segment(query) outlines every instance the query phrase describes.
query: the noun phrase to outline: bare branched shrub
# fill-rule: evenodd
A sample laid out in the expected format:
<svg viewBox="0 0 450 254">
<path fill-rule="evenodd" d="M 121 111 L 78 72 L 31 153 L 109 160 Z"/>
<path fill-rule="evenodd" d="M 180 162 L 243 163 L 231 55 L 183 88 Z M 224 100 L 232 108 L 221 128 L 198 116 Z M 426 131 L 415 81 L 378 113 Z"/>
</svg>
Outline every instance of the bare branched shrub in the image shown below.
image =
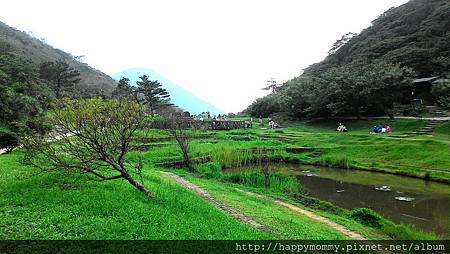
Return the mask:
<svg viewBox="0 0 450 254">
<path fill-rule="evenodd" d="M 188 168 L 189 171 L 193 172 L 195 170 L 194 169 L 189 153 L 190 137 L 186 130 L 184 129 L 183 118 L 181 115 L 177 114 L 173 114 L 167 119 L 169 124 L 167 125 L 169 126 L 168 130 L 173 138 L 175 139 L 182 153 L 184 166 Z"/>
</svg>

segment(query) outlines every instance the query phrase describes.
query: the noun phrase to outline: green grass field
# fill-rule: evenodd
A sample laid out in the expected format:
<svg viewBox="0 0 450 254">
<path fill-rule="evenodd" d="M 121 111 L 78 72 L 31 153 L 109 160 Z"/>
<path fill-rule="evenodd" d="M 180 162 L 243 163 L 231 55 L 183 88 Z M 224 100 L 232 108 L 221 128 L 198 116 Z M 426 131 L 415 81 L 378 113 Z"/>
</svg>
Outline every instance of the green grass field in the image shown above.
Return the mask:
<svg viewBox="0 0 450 254">
<path fill-rule="evenodd" d="M 123 181 L 99 182 L 95 180 L 91 180 L 85 175 L 74 174 L 69 176 L 61 172 L 50 172 L 40 173 L 30 168 L 19 165 L 20 153 L 16 152 L 12 154 L 0 156 L 0 183 L 2 187 L 0 191 L 0 239 L 273 239 L 272 235 L 253 229 L 236 221 L 229 216 L 221 212 L 192 193 L 184 189 L 169 179 L 149 167 L 146 171 L 146 186 L 155 193 L 156 198 L 147 198 Z"/>
<path fill-rule="evenodd" d="M 424 135 L 411 135 L 406 137 L 406 133 L 413 132 L 426 124 L 421 120 L 382 120 L 360 121 L 353 120 L 345 122 L 350 131 L 346 133 L 338 133 L 334 131 L 337 125 L 337 120 L 333 121 L 322 121 L 293 123 L 282 129 L 270 130 L 262 130 L 257 123 L 253 129 L 247 130 L 217 131 L 211 134 L 209 138 L 196 139 L 192 140 L 192 157 L 212 156 L 214 160 L 226 165 L 240 164 L 252 159 L 253 155 L 245 150 L 258 149 L 279 149 L 271 156 L 290 162 L 379 171 L 430 179 L 450 183 L 450 157 L 448 153 L 450 149 L 450 123 L 443 124 L 436 129 L 432 136 Z M 181 159 L 181 156 L 174 145 L 151 150 L 145 154 L 149 161 L 158 162 Z M 393 128 L 393 133 L 373 135 L 369 133 L 372 126 L 388 122 Z M 285 148 L 310 148 L 311 151 L 318 150 L 321 155 L 317 156 L 310 152 L 294 153 L 285 152 Z"/>
<path fill-rule="evenodd" d="M 168 138 L 166 132 L 157 130 L 151 132 L 151 140 L 144 141 L 152 146 L 143 153 L 145 160 L 145 185 L 155 194 L 155 198 L 146 198 L 127 183 L 121 180 L 102 182 L 90 178 L 86 175 L 62 171 L 56 172 L 41 172 L 20 164 L 22 152 L 18 151 L 0 156 L 0 239 L 345 239 L 342 234 L 310 219 L 299 216 L 278 206 L 233 190 L 231 188 L 241 188 L 267 195 L 285 199 L 282 182 L 276 189 L 266 190 L 257 186 L 245 186 L 219 181 L 215 176 L 198 178 L 181 170 L 175 171 L 208 191 L 217 199 L 238 209 L 255 220 L 268 226 L 271 230 L 267 232 L 259 231 L 241 223 L 213 206 L 191 192 L 184 189 L 158 171 L 163 169 L 157 163 L 182 159 L 178 147 Z M 336 121 L 290 123 L 288 127 L 275 130 L 263 130 L 256 124 L 253 129 L 242 130 L 194 132 L 204 136 L 191 139 L 191 157 L 209 156 L 212 161 L 225 167 L 252 163 L 261 152 L 272 159 L 296 163 L 315 164 L 380 171 L 450 182 L 450 160 L 449 123 L 438 127 L 433 136 L 412 136 L 404 138 L 399 137 L 424 125 L 424 121 L 408 120 L 397 120 L 390 122 L 395 132 L 385 135 L 369 135 L 370 128 L 378 121 L 345 121 L 350 133 L 335 133 Z M 388 239 L 386 232 L 366 226 L 347 217 L 321 210 L 315 210 L 319 213 L 371 239 Z M 410 233 L 411 238 L 435 238 L 431 234 Z M 300 152 L 289 152 L 289 148 L 309 148 Z M 137 152 L 131 152 L 126 160 L 134 161 Z"/>
</svg>

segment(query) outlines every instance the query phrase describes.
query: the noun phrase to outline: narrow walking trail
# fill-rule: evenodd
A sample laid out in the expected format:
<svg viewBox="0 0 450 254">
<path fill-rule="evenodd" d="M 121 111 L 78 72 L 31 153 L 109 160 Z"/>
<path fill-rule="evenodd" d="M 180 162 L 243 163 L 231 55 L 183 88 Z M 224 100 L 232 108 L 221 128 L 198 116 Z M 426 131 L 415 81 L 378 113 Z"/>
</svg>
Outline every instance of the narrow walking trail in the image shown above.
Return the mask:
<svg viewBox="0 0 450 254">
<path fill-rule="evenodd" d="M 200 187 L 175 174 L 169 172 L 165 172 L 161 171 L 161 172 L 174 180 L 178 183 L 185 188 L 190 190 L 194 192 L 221 210 L 225 212 L 233 217 L 238 220 L 254 228 L 265 231 L 270 231 L 266 226 L 259 223 L 241 213 L 240 213 L 233 208 L 217 200 L 207 192 L 207 191 Z"/>
<path fill-rule="evenodd" d="M 75 134 L 67 134 L 65 135 L 61 135 L 53 137 L 48 139 L 47 142 L 52 142 L 57 141 L 65 137 L 70 137 L 74 135 Z M 7 153 L 7 149 L 5 148 L 1 149 L 0 150 L 0 155 L 5 154 Z M 13 148 L 13 150 L 14 150 L 18 148 L 22 148 L 23 146 L 24 145 L 20 145 L 17 147 Z"/>
<path fill-rule="evenodd" d="M 259 229 L 266 231 L 269 231 L 267 227 L 257 222 L 243 214 L 238 212 L 233 208 L 219 201 L 209 194 L 207 191 L 200 187 L 173 173 L 167 172 L 160 172 L 166 175 L 173 179 L 182 186 L 196 193 L 200 196 L 220 209 L 229 214 L 240 221 L 253 227 Z M 319 222 L 323 224 L 336 230 L 346 236 L 354 240 L 368 240 L 361 235 L 348 229 L 347 228 L 328 219 L 318 215 L 312 212 L 282 201 L 263 196 L 255 193 L 249 192 L 234 188 L 236 190 L 244 193 L 251 196 L 267 200 L 297 213 L 300 215 L 305 216 L 311 219 Z"/>
<path fill-rule="evenodd" d="M 235 188 L 235 190 L 245 193 L 249 195 L 270 201 L 286 208 L 295 212 L 303 215 L 309 218 L 319 222 L 332 228 L 338 231 L 344 235 L 354 240 L 367 240 L 366 238 L 359 234 L 350 230 L 345 227 L 330 220 L 324 217 L 318 215 L 310 211 L 306 210 L 294 205 L 287 203 L 283 201 L 267 197 L 256 193 L 245 191 Z"/>
</svg>

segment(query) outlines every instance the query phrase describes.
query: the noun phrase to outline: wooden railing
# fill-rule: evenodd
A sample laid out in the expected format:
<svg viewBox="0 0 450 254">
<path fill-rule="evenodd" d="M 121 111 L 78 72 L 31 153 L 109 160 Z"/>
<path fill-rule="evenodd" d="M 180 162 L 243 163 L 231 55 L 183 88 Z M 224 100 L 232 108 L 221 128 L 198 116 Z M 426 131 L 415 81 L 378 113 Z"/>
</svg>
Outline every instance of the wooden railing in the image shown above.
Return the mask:
<svg viewBox="0 0 450 254">
<path fill-rule="evenodd" d="M 202 130 L 223 130 L 240 129 L 251 128 L 252 124 L 248 121 L 230 120 L 218 120 L 208 119 L 203 121 L 191 118 L 184 118 L 179 121 L 179 128 L 183 129 Z M 162 120 L 151 124 L 151 128 L 162 129 L 167 129 L 171 127 L 168 121 Z"/>
</svg>

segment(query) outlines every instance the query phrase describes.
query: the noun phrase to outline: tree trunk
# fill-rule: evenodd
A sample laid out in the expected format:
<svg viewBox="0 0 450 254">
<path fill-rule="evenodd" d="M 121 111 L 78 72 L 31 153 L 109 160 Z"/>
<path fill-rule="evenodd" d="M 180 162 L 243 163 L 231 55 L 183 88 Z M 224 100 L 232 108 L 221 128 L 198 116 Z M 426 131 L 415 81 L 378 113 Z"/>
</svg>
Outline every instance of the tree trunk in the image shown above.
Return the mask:
<svg viewBox="0 0 450 254">
<path fill-rule="evenodd" d="M 191 160 L 190 159 L 188 151 L 188 148 L 187 148 L 182 145 L 182 150 L 184 163 L 186 167 L 187 167 L 190 172 L 193 172 L 194 171 Z"/>
<path fill-rule="evenodd" d="M 270 188 L 271 184 L 270 174 L 269 163 L 269 159 L 264 157 L 261 160 L 262 163 L 261 168 L 264 178 L 265 183 L 265 188 Z"/>
<path fill-rule="evenodd" d="M 125 179 L 132 185 L 137 189 L 146 195 L 146 196 L 151 197 L 154 195 L 149 191 L 141 184 L 133 179 L 128 173 L 123 173 L 123 178 Z"/>
</svg>

